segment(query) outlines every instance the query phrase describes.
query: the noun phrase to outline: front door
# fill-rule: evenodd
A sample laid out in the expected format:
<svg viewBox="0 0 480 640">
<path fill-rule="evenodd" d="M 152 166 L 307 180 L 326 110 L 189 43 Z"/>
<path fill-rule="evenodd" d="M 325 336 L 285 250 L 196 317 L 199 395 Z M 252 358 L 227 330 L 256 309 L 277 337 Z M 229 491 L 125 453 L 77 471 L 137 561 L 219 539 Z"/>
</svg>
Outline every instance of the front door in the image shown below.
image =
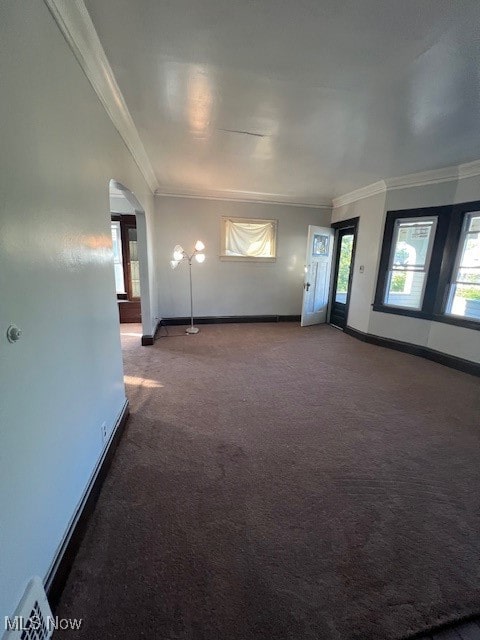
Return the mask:
<svg viewBox="0 0 480 640">
<path fill-rule="evenodd" d="M 331 269 L 333 251 L 334 229 L 309 225 L 308 229 L 307 250 L 305 272 L 301 323 L 301 327 L 326 322 L 328 306 Z"/>
<path fill-rule="evenodd" d="M 348 307 L 352 277 L 352 267 L 354 252 L 355 238 L 356 228 L 345 228 L 338 231 L 336 249 L 334 278 L 330 319 L 330 323 L 344 330 L 347 323 Z"/>
</svg>

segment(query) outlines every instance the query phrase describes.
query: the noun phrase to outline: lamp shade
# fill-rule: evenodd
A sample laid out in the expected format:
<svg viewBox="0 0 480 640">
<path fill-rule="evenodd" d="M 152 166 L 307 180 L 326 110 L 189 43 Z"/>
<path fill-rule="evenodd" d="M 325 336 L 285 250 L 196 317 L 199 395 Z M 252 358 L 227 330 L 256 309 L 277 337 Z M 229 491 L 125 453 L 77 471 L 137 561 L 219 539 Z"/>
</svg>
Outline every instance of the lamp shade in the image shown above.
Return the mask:
<svg viewBox="0 0 480 640">
<path fill-rule="evenodd" d="M 184 255 L 184 251 L 182 246 L 177 244 L 174 248 L 173 256 L 174 260 L 178 262 L 183 259 Z"/>
<path fill-rule="evenodd" d="M 205 260 L 205 254 L 201 253 L 199 253 L 195 255 L 195 258 L 198 263 L 203 263 Z"/>
<path fill-rule="evenodd" d="M 176 260 L 171 260 L 170 263 L 171 268 L 174 269 L 178 266 L 178 261 Z"/>
<path fill-rule="evenodd" d="M 202 251 L 205 249 L 205 245 L 204 244 L 201 240 L 197 240 L 196 244 L 195 245 L 195 250 L 198 251 Z"/>
</svg>

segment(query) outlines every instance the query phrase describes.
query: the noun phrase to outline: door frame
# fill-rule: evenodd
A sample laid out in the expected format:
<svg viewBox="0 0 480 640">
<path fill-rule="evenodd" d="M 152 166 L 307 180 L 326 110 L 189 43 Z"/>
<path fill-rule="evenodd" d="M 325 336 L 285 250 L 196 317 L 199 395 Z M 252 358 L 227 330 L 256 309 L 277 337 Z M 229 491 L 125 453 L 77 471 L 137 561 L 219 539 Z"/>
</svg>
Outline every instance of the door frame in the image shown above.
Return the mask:
<svg viewBox="0 0 480 640">
<path fill-rule="evenodd" d="M 351 290 L 355 265 L 355 258 L 359 223 L 360 217 L 356 217 L 330 224 L 332 228 L 335 229 L 334 262 L 332 271 L 333 275 L 330 289 L 331 291 L 328 314 L 328 321 L 330 324 L 332 307 L 336 293 L 336 286 L 339 268 L 340 254 L 339 232 L 345 230 L 352 230 L 354 235 L 351 260 L 351 265 L 348 284 L 345 313 L 345 329 L 348 325 L 348 318 L 351 294 Z"/>
</svg>

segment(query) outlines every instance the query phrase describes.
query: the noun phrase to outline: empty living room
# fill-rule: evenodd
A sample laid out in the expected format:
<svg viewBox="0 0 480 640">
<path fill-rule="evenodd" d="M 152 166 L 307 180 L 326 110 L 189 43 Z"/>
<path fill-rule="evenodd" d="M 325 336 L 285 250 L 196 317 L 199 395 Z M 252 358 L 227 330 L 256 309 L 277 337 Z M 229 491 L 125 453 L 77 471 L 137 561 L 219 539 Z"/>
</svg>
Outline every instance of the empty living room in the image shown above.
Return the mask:
<svg viewBox="0 0 480 640">
<path fill-rule="evenodd" d="M 0 292 L 0 639 L 12 640 L 480 640 L 480 5 L 477 0 L 115 0 L 3 0 L 0 4 Z"/>
</svg>

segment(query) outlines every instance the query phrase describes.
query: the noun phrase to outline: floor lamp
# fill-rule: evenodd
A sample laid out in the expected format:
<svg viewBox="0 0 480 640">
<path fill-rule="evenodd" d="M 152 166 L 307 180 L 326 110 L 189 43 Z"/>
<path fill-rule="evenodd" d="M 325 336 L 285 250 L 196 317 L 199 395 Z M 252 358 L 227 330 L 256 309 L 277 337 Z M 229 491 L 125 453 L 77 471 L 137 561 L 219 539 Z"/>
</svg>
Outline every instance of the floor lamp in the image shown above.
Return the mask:
<svg viewBox="0 0 480 640">
<path fill-rule="evenodd" d="M 189 269 L 190 297 L 190 312 L 191 324 L 186 330 L 186 334 L 195 334 L 199 332 L 198 328 L 193 325 L 193 300 L 192 277 L 192 263 L 193 257 L 199 263 L 203 263 L 205 259 L 205 255 L 203 252 L 205 245 L 201 240 L 197 240 L 192 254 L 190 255 L 185 251 L 181 245 L 176 245 L 173 254 L 173 260 L 170 261 L 171 268 L 175 269 L 181 261 L 188 261 Z"/>
</svg>

